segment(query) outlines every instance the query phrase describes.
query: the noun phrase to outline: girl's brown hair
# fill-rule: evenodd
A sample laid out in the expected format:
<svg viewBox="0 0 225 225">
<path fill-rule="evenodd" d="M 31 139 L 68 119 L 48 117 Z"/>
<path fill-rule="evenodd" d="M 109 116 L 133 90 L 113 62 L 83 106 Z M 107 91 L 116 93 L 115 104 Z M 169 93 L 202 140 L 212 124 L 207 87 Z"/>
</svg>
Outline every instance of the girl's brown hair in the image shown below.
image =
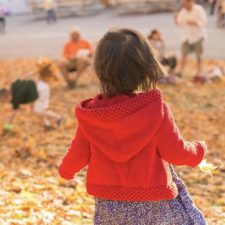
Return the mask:
<svg viewBox="0 0 225 225">
<path fill-rule="evenodd" d="M 146 37 L 137 31 L 130 29 L 118 29 L 106 33 L 103 38 L 99 41 L 96 52 L 94 62 L 95 71 L 100 81 L 102 91 L 105 96 L 113 96 L 119 94 L 130 94 L 139 89 L 143 91 L 148 91 L 151 89 L 156 87 L 156 83 L 159 78 L 164 75 L 163 68 L 154 56 L 153 52 L 149 45 Z"/>
</svg>

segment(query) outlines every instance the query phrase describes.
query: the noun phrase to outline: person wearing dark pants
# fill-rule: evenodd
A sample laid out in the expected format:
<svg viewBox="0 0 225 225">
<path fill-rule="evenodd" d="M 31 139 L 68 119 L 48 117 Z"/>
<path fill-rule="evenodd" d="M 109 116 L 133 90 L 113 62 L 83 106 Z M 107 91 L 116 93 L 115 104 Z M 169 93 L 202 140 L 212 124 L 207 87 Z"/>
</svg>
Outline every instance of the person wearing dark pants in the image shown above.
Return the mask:
<svg viewBox="0 0 225 225">
<path fill-rule="evenodd" d="M 217 1 L 218 0 L 212 0 L 210 6 L 210 15 L 214 15 L 216 5 Z"/>
<path fill-rule="evenodd" d="M 6 21 L 5 23 L 5 18 L 2 16 L 0 16 L 0 33 L 3 33 L 5 31 Z"/>
<path fill-rule="evenodd" d="M 5 29 L 6 24 L 4 14 L 4 10 L 0 2 L 0 33 L 2 33 L 6 30 Z"/>
<path fill-rule="evenodd" d="M 48 24 L 57 22 L 56 8 L 56 4 L 54 0 L 45 0 L 45 5 L 46 15 L 46 19 Z"/>
<path fill-rule="evenodd" d="M 56 13 L 54 9 L 50 9 L 52 10 L 48 10 L 47 13 L 47 23 L 55 23 L 57 20 Z"/>
</svg>

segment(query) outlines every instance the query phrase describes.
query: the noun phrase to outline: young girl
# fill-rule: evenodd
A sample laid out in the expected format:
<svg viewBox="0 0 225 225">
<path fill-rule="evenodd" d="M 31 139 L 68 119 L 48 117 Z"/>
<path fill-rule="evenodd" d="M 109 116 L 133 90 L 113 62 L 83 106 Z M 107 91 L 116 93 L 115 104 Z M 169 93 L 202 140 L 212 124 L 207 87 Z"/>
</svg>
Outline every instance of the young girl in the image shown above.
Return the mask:
<svg viewBox="0 0 225 225">
<path fill-rule="evenodd" d="M 155 88 L 157 80 L 164 74 L 161 67 L 153 55 L 145 37 L 136 31 L 128 29 L 121 29 L 109 32 L 99 41 L 95 57 L 95 70 L 100 81 L 102 93 L 93 98 L 81 102 L 76 108 L 76 116 L 78 120 L 78 126 L 76 135 L 59 168 L 59 174 L 66 179 L 71 179 L 84 167 L 88 165 L 86 186 L 88 193 L 96 198 L 94 225 L 206 225 L 205 219 L 202 214 L 194 205 L 183 183 L 176 175 L 171 165 L 184 165 L 195 167 L 201 162 L 205 155 L 206 145 L 200 141 L 186 142 L 181 136 L 168 105 L 163 99 L 161 91 Z"/>
<path fill-rule="evenodd" d="M 42 118 L 44 126 L 47 130 L 52 128 L 51 125 L 50 119 L 55 121 L 57 125 L 61 124 L 63 120 L 63 117 L 49 108 L 50 92 L 49 82 L 54 76 L 53 72 L 51 68 L 51 64 L 48 60 L 44 59 L 39 61 L 38 65 L 39 69 L 39 79 L 37 83 L 36 83 L 38 94 L 38 98 L 34 103 L 33 108 L 34 112 L 38 114 Z"/>
<path fill-rule="evenodd" d="M 150 44 L 154 49 L 155 50 L 159 60 L 160 61 L 162 65 L 166 67 L 168 71 L 168 76 L 161 79 L 160 82 L 171 83 L 176 83 L 175 73 L 175 69 L 177 64 L 177 60 L 175 56 L 172 52 L 166 52 L 166 48 L 165 43 L 160 32 L 157 30 L 152 30 L 150 34 L 148 35 L 148 39 Z"/>
</svg>

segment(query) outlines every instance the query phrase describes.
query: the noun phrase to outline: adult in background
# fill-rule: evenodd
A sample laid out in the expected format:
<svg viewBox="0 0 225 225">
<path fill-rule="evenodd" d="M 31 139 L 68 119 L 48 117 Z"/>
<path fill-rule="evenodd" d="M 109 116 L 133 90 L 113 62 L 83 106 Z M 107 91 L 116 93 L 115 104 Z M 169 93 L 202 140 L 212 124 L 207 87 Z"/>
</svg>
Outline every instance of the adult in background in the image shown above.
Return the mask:
<svg viewBox="0 0 225 225">
<path fill-rule="evenodd" d="M 0 4 L 0 33 L 3 33 L 5 30 L 5 26 L 6 22 L 5 21 L 4 11 L 1 1 Z"/>
<path fill-rule="evenodd" d="M 182 5 L 183 3 L 183 8 L 176 14 L 175 19 L 176 25 L 177 25 L 183 28 L 184 32 L 183 42 L 181 48 L 182 53 L 181 66 L 181 67 L 179 72 L 182 77 L 182 75 L 186 65 L 187 57 L 190 53 L 194 53 L 196 55 L 197 61 L 197 72 L 195 78 L 195 80 L 197 80 L 201 77 L 202 67 L 203 42 L 206 37 L 206 31 L 205 26 L 206 28 L 207 18 L 206 13 L 202 6 L 197 4 L 196 5 L 194 0 L 183 0 Z"/>
<path fill-rule="evenodd" d="M 80 29 L 77 27 L 73 27 L 70 32 L 70 41 L 67 42 L 64 47 L 63 52 L 63 60 L 59 63 L 59 67 L 63 76 L 65 79 L 67 83 L 70 88 L 74 88 L 78 79 L 83 72 L 87 69 L 91 62 L 91 58 L 93 54 L 93 48 L 90 42 L 82 38 L 81 39 Z"/>
<path fill-rule="evenodd" d="M 217 2 L 217 0 L 209 0 L 210 8 L 210 15 L 214 15 L 215 10 Z"/>
<path fill-rule="evenodd" d="M 217 18 L 217 23 L 218 27 L 225 27 L 225 0 L 218 0 L 217 6 L 218 10 L 217 8 L 218 13 Z"/>
<path fill-rule="evenodd" d="M 56 10 L 57 5 L 56 4 L 55 0 L 44 0 L 44 7 L 46 11 L 46 19 L 48 24 L 53 23 L 55 23 L 57 21 Z"/>
</svg>

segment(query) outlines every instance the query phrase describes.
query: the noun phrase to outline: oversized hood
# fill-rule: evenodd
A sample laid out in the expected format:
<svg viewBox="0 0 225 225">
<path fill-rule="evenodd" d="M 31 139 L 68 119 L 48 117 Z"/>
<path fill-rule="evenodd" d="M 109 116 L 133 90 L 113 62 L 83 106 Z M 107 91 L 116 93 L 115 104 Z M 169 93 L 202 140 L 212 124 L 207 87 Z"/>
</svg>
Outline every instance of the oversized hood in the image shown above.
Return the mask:
<svg viewBox="0 0 225 225">
<path fill-rule="evenodd" d="M 125 162 L 129 160 L 141 151 L 145 149 L 145 146 L 149 145 L 162 122 L 164 114 L 163 109 L 163 104 L 161 92 L 157 89 L 154 89 L 149 92 L 138 94 L 134 94 L 130 96 L 124 95 L 120 95 L 109 98 L 104 98 L 100 95 L 99 95 L 93 99 L 89 99 L 82 102 L 76 107 L 76 116 L 78 120 L 80 129 L 82 130 L 85 136 L 94 147 L 101 152 L 111 160 L 117 162 Z"/>
</svg>

